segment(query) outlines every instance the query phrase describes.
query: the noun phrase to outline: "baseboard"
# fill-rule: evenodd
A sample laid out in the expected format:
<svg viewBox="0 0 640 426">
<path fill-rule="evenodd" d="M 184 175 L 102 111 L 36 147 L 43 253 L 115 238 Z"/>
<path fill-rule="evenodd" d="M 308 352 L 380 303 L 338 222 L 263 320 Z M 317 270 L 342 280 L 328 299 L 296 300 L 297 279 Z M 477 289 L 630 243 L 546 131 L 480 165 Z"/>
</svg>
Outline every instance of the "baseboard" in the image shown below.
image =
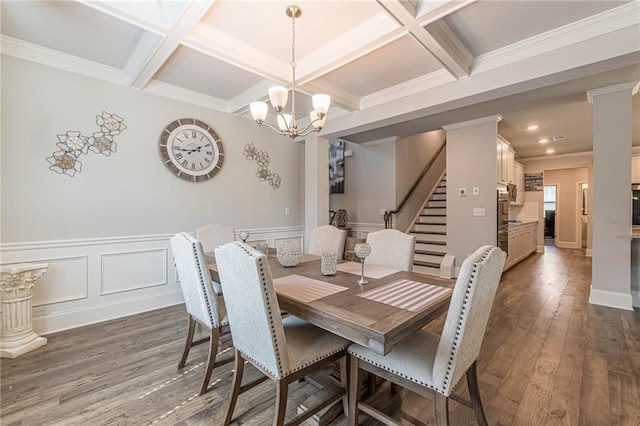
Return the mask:
<svg viewBox="0 0 640 426">
<path fill-rule="evenodd" d="M 587 248 L 585 254 L 588 257 L 593 257 L 593 250 Z"/>
<path fill-rule="evenodd" d="M 560 241 L 556 240 L 555 242 L 555 246 L 559 248 L 577 249 L 581 249 L 581 243 L 579 243 L 568 241 Z"/>
<path fill-rule="evenodd" d="M 162 294 L 156 294 L 146 297 L 142 297 L 105 304 L 89 306 L 80 308 L 63 311 L 59 311 L 42 317 L 33 318 L 33 326 L 35 331 L 40 335 L 44 335 L 128 316 L 158 309 L 179 304 L 184 303 L 182 292 L 179 290 L 169 292 Z"/>
<path fill-rule="evenodd" d="M 606 290 L 594 289 L 592 285 L 590 294 L 589 303 L 592 304 L 614 308 L 628 310 L 633 310 L 633 301 L 631 293 L 623 293 L 608 291 Z"/>
<path fill-rule="evenodd" d="M 544 253 L 545 251 L 545 246 L 543 245 L 538 245 L 536 251 L 538 253 Z"/>
</svg>

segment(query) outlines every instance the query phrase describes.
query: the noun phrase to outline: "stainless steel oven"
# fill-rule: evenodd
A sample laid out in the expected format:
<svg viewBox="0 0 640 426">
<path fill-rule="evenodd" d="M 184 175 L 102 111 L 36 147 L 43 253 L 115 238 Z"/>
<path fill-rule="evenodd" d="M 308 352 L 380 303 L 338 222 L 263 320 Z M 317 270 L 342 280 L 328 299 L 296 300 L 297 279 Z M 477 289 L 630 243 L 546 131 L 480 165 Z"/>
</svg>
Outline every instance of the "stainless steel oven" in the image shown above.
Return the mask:
<svg viewBox="0 0 640 426">
<path fill-rule="evenodd" d="M 497 246 L 506 253 L 508 254 L 508 231 L 509 209 L 509 196 L 508 192 L 502 191 L 498 191 L 497 196 Z"/>
<path fill-rule="evenodd" d="M 633 184 L 632 187 L 632 226 L 640 226 L 640 184 Z"/>
</svg>

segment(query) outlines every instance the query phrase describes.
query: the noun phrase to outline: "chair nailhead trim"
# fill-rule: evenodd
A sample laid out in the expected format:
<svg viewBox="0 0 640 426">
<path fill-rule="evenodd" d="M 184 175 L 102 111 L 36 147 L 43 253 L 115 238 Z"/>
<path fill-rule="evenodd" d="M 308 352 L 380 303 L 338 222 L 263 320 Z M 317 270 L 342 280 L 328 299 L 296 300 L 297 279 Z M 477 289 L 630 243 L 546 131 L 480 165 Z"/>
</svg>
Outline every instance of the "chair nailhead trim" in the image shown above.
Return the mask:
<svg viewBox="0 0 640 426">
<path fill-rule="evenodd" d="M 204 277 L 201 267 L 201 260 L 198 255 L 197 246 L 198 242 L 189 234 L 184 232 L 180 234 L 182 234 L 186 240 L 190 242 L 193 253 L 195 258 L 197 259 L 198 275 L 200 281 L 200 285 L 203 287 L 203 298 L 204 298 L 211 323 L 214 329 L 220 327 L 220 319 L 215 319 L 212 310 L 209 298 L 208 299 L 207 293 L 204 289 L 205 283 L 207 282 Z"/>
</svg>

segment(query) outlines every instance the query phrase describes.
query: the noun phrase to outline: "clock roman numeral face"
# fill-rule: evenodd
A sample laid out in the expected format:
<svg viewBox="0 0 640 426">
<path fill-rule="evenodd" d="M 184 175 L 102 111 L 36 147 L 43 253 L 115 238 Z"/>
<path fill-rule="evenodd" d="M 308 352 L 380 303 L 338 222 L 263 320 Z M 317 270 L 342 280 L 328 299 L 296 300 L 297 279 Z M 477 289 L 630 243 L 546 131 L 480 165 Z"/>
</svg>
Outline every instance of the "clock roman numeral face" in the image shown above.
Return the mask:
<svg viewBox="0 0 640 426">
<path fill-rule="evenodd" d="M 209 126 L 197 120 L 183 120 L 172 122 L 164 131 L 160 140 L 160 152 L 165 164 L 174 174 L 186 180 L 197 181 L 209 179 L 216 174 L 221 167 L 223 160 L 222 146 L 217 136 Z M 195 124 L 181 124 L 190 121 Z"/>
</svg>

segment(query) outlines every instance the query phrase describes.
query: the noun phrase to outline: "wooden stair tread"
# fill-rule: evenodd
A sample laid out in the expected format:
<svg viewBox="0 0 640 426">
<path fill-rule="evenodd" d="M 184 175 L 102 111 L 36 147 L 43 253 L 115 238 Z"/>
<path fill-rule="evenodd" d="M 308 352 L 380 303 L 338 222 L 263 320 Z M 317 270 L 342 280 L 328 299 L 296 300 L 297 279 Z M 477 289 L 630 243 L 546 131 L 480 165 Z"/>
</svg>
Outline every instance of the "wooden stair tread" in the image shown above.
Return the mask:
<svg viewBox="0 0 640 426">
<path fill-rule="evenodd" d="M 440 269 L 440 264 L 429 262 L 414 260 L 413 263 L 413 265 L 429 267 L 436 268 Z"/>
<path fill-rule="evenodd" d="M 412 234 L 424 234 L 441 235 L 446 235 L 446 232 L 436 231 L 425 231 L 413 230 L 409 233 Z"/>
<path fill-rule="evenodd" d="M 415 225 L 431 225 L 442 226 L 446 226 L 446 223 L 430 222 L 416 222 Z"/>
<path fill-rule="evenodd" d="M 420 214 L 421 217 L 446 217 L 446 214 Z"/>
<path fill-rule="evenodd" d="M 438 256 L 444 257 L 447 254 L 443 252 L 438 252 L 427 250 L 419 250 L 419 249 L 414 251 L 415 254 L 425 255 Z"/>
<path fill-rule="evenodd" d="M 439 241 L 423 240 L 418 240 L 417 238 L 416 243 L 425 244 L 441 245 L 445 246 L 447 242 L 443 241 Z"/>
</svg>

